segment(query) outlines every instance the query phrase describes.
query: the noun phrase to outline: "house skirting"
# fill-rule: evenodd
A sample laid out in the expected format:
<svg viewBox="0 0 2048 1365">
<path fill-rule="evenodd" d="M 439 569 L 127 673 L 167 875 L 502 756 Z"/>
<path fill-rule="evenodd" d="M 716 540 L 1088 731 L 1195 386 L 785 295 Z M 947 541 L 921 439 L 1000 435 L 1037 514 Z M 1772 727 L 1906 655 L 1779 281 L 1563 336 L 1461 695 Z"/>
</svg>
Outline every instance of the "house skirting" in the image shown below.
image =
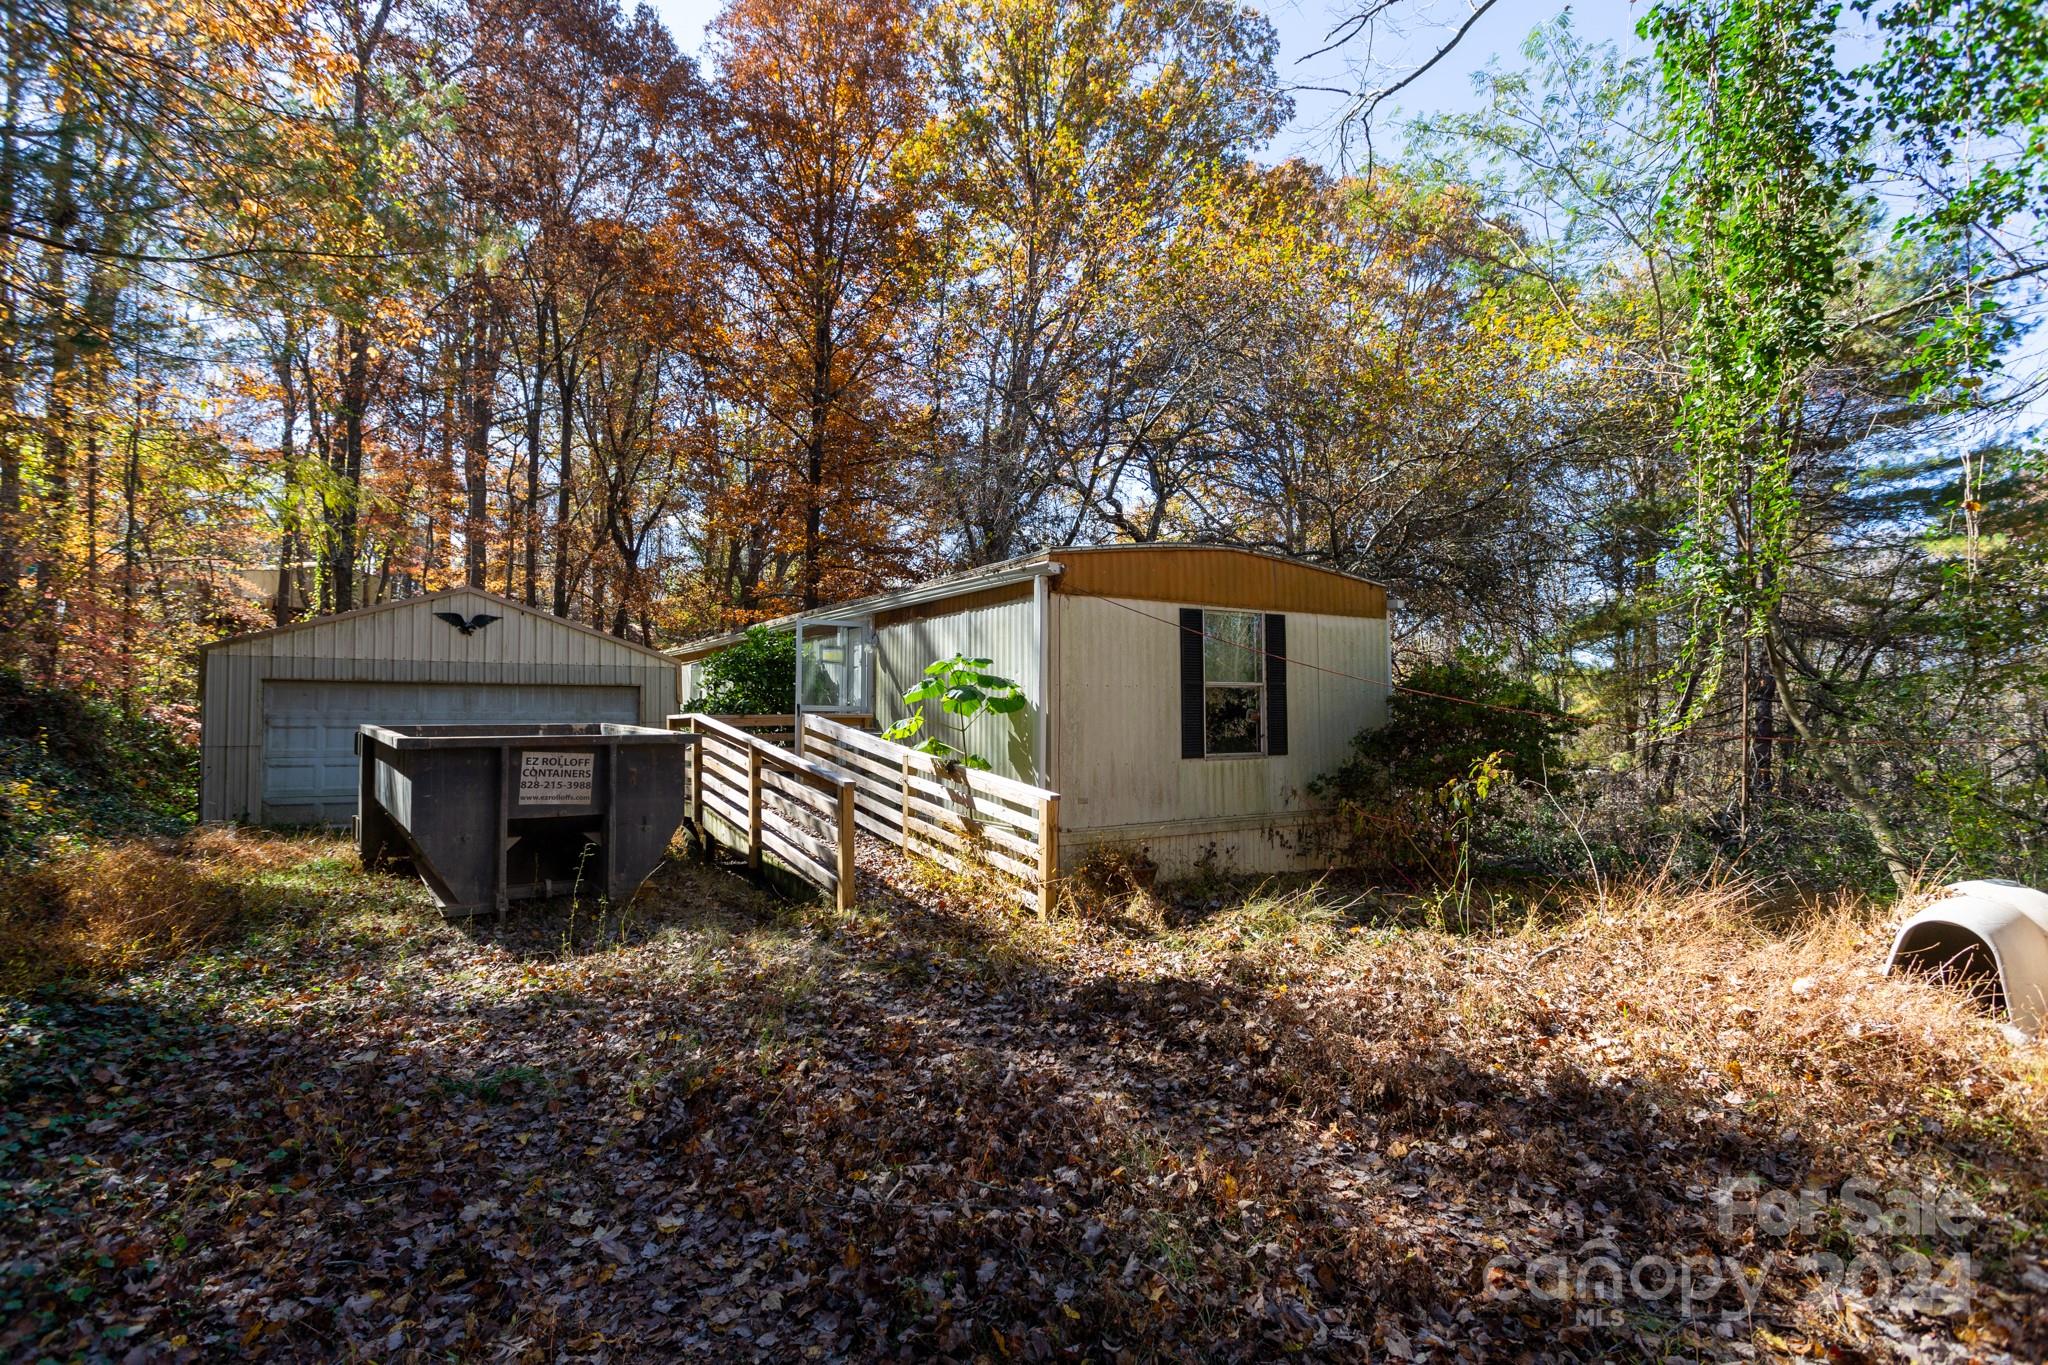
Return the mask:
<svg viewBox="0 0 2048 1365">
<path fill-rule="evenodd" d="M 1317 837 L 1326 812 L 1314 809 L 1229 817 L 1199 817 L 1167 822 L 1061 829 L 1061 871 L 1072 872 L 1096 849 L 1109 848 L 1142 853 L 1157 865 L 1161 878 L 1176 879 L 1210 871 L 1218 875 L 1253 874 L 1322 870 L 1332 865 L 1328 841 Z"/>
</svg>

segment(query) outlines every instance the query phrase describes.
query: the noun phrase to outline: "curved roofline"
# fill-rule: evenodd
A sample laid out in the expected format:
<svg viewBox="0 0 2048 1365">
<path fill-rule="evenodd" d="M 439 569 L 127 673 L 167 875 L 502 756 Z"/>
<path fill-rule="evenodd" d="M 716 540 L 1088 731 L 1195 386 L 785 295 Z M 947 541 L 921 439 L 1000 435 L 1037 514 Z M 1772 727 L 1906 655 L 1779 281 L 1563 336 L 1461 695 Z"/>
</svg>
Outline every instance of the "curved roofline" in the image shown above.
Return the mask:
<svg viewBox="0 0 2048 1365">
<path fill-rule="evenodd" d="M 992 582 L 1041 562 L 1049 562 L 1059 558 L 1105 552 L 1127 553 L 1172 550 L 1195 550 L 1229 553 L 1312 571 L 1387 591 L 1384 583 L 1311 561 L 1263 550 L 1227 544 L 1177 540 L 1049 547 L 983 566 L 763 620 L 743 628 L 702 636 L 668 647 L 663 653 L 685 662 L 733 644 L 755 627 L 784 631 L 804 621 L 825 625 L 844 617 L 889 608 L 893 600 L 913 591 L 921 595 L 945 587 L 953 590 L 924 597 L 927 602 L 965 595 L 993 586 Z"/>
<path fill-rule="evenodd" d="M 1039 552 L 1048 555 L 1082 554 L 1105 551 L 1125 552 L 1170 549 L 1190 549 L 1234 553 L 1306 569 L 1388 590 L 1384 583 L 1310 560 L 1286 555 L 1281 553 L 1225 543 L 1182 540 L 1118 543 L 1066 546 Z"/>
</svg>

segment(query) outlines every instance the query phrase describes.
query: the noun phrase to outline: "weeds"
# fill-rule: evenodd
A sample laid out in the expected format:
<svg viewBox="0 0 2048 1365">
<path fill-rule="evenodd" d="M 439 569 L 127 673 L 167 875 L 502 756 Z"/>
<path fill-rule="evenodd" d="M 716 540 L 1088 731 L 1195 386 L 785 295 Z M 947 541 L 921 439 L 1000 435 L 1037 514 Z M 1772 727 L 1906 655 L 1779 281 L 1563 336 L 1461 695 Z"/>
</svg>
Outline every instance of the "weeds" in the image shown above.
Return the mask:
<svg viewBox="0 0 2048 1365">
<path fill-rule="evenodd" d="M 1178 938 L 1189 947 L 1206 952 L 1253 950 L 1277 946 L 1321 956 L 1337 948 L 1349 928 L 1367 919 L 1373 901 L 1363 894 L 1340 895 L 1322 881 L 1291 888 L 1270 881 L 1262 883 L 1236 903 L 1203 918 Z"/>
<path fill-rule="evenodd" d="M 38 686 L 13 668 L 0 668 L 0 864 L 29 865 L 88 836 L 151 835 L 168 838 L 192 819 L 196 806 L 198 763 L 189 720 L 182 726 L 164 717 L 130 715 L 105 702 L 86 699 L 71 691 Z"/>
<path fill-rule="evenodd" d="M 1094 847 L 1067 878 L 1061 894 L 1061 912 L 1088 922 L 1156 928 L 1164 928 L 1170 906 L 1156 892 L 1158 867 L 1142 852 L 1111 844 Z"/>
<path fill-rule="evenodd" d="M 0 989 L 17 992 L 69 976 L 107 979 L 227 939 L 271 903 L 259 884 L 262 875 L 287 867 L 303 855 L 304 847 L 288 841 L 238 836 L 221 830 L 201 830 L 177 840 L 135 840 L 87 846 L 58 854 L 9 880 L 0 897 Z"/>
<path fill-rule="evenodd" d="M 486 1104 L 498 1104 L 516 1095 L 545 1094 L 554 1088 L 554 1082 L 545 1071 L 526 1065 L 511 1065 L 497 1068 L 471 1077 L 450 1077 L 438 1082 L 438 1088 L 443 1095 L 470 1097 Z"/>
</svg>

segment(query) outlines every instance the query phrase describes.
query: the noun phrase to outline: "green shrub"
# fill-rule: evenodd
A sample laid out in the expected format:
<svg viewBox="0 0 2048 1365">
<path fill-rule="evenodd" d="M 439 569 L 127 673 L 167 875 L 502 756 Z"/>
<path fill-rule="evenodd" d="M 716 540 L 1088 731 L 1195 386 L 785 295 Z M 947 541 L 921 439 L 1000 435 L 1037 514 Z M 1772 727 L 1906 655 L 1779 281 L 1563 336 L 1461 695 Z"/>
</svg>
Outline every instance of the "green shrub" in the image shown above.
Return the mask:
<svg viewBox="0 0 2048 1365">
<path fill-rule="evenodd" d="M 770 715 L 791 713 L 794 709 L 796 671 L 792 639 L 757 625 L 747 630 L 741 640 L 704 660 L 698 665 L 699 691 L 689 702 L 692 710 L 721 715 Z"/>
<path fill-rule="evenodd" d="M 1433 794 L 1449 783 L 1464 780 L 1491 755 L 1499 754 L 1499 766 L 1517 782 L 1539 781 L 1560 792 L 1569 785 L 1563 766 L 1563 740 L 1577 724 L 1533 684 L 1506 673 L 1497 662 L 1462 650 L 1450 659 L 1415 669 L 1390 699 L 1387 724 L 1360 733 L 1352 742 L 1352 754 L 1340 767 L 1316 780 L 1316 794 L 1337 800 L 1373 802 L 1410 794 Z"/>
<path fill-rule="evenodd" d="M 196 819 L 198 753 L 166 724 L 69 691 L 42 687 L 23 678 L 18 671 L 0 669 L 0 865 L 40 859 L 60 835 L 174 834 Z"/>
</svg>

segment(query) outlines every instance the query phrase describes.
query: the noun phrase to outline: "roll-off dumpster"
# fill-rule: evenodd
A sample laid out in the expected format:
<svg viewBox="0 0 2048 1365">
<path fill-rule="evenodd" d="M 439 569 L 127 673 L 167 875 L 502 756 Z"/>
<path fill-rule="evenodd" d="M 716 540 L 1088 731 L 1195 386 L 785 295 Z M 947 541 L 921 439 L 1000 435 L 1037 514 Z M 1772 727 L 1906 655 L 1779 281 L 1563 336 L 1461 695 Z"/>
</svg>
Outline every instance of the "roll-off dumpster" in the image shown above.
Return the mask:
<svg viewBox="0 0 2048 1365">
<path fill-rule="evenodd" d="M 631 894 L 657 866 L 685 811 L 685 749 L 697 736 L 630 724 L 562 724 L 361 726 L 355 739 L 360 766 L 356 835 L 365 868 L 408 858 L 446 912 L 459 915 L 504 908 L 510 900 L 598 892 L 615 901 Z"/>
</svg>

